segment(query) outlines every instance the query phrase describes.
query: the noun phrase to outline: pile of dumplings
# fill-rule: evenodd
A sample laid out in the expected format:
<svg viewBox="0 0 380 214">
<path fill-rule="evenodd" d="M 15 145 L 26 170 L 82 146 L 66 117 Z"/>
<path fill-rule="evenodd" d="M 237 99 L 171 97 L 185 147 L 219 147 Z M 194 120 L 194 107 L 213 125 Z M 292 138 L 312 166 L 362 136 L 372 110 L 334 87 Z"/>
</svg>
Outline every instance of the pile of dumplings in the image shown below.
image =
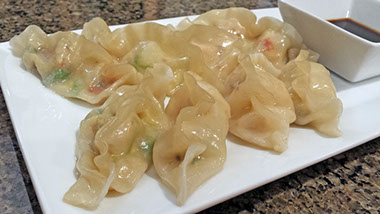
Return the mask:
<svg viewBox="0 0 380 214">
<path fill-rule="evenodd" d="M 264 17 L 257 21 L 255 14 L 244 8 L 231 8 L 223 10 L 211 10 L 192 21 L 185 19 L 176 26 L 165 26 L 153 23 L 141 23 L 133 24 L 111 31 L 102 19 L 96 18 L 85 24 L 82 33 L 62 32 L 47 35 L 38 26 L 31 26 L 10 41 L 14 55 L 20 57 L 28 70 L 38 72 L 44 85 L 62 96 L 80 99 L 96 106 L 81 122 L 76 147 L 76 167 L 79 177 L 64 196 L 64 202 L 89 209 L 96 208 L 109 191 L 129 193 L 152 164 L 162 181 L 176 196 L 178 205 L 184 204 L 187 198 L 203 183 L 223 169 L 226 158 L 226 137 L 229 132 L 247 142 L 280 153 L 286 150 L 290 124 L 306 125 L 325 135 L 335 137 L 340 136 L 338 125 L 343 105 L 336 95 L 336 91 L 327 69 L 317 62 L 318 54 L 308 49 L 302 42 L 302 38 L 293 27 L 274 18 Z"/>
</svg>

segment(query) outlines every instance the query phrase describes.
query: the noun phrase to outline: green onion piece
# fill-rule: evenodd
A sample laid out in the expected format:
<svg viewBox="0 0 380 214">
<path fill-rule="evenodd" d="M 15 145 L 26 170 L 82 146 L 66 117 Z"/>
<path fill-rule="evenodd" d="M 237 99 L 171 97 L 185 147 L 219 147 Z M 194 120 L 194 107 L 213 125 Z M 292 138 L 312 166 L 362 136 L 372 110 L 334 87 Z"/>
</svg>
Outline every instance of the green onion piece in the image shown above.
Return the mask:
<svg viewBox="0 0 380 214">
<path fill-rule="evenodd" d="M 196 157 L 192 160 L 192 164 L 194 164 L 200 160 L 201 160 L 201 158 L 199 154 L 197 157 Z"/>
<path fill-rule="evenodd" d="M 79 80 L 75 80 L 73 85 L 71 89 L 71 91 L 74 95 L 78 95 L 82 88 Z"/>
<path fill-rule="evenodd" d="M 32 53 L 36 53 L 39 51 L 31 45 L 29 45 L 25 48 L 26 52 Z"/>
<path fill-rule="evenodd" d="M 57 69 L 52 71 L 45 79 L 44 82 L 50 85 L 55 83 L 64 81 L 71 73 L 71 72 L 61 68 L 62 69 Z"/>
<path fill-rule="evenodd" d="M 141 144 L 141 149 L 145 154 L 146 156 L 151 158 L 152 156 L 153 148 L 155 141 L 147 142 L 143 141 Z"/>
<path fill-rule="evenodd" d="M 143 61 L 143 59 L 140 55 L 136 55 L 134 58 L 133 63 L 132 61 L 132 65 L 139 71 L 142 71 L 148 68 L 152 68 L 153 66 L 149 64 L 145 64 Z"/>
</svg>

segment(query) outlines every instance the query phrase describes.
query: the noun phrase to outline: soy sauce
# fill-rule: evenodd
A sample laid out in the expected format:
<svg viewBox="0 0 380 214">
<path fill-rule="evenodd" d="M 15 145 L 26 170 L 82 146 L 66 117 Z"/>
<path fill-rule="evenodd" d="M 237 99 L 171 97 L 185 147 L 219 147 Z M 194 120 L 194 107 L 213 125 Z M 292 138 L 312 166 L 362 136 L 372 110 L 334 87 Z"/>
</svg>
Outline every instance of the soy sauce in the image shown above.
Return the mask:
<svg viewBox="0 0 380 214">
<path fill-rule="evenodd" d="M 340 19 L 326 20 L 337 26 L 356 35 L 372 42 L 380 43 L 380 32 L 370 28 L 367 26 L 353 20 L 349 18 L 344 18 Z"/>
</svg>

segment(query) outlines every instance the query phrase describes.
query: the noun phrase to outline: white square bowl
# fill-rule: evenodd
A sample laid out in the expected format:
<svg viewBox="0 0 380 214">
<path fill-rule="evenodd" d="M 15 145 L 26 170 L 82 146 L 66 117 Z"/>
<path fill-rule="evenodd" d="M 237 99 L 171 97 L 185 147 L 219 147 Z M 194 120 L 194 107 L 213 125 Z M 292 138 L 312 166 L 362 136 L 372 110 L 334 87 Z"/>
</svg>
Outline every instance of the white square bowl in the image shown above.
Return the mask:
<svg viewBox="0 0 380 214">
<path fill-rule="evenodd" d="M 379 75 L 380 75 L 380 43 L 372 42 L 362 38 L 336 26 L 326 20 L 345 18 L 350 18 L 375 30 L 380 31 L 380 0 L 279 0 L 279 8 L 284 21 L 294 26 L 304 39 L 304 43 L 311 49 L 320 53 L 320 62 L 335 73 L 352 82 L 356 82 Z"/>
</svg>

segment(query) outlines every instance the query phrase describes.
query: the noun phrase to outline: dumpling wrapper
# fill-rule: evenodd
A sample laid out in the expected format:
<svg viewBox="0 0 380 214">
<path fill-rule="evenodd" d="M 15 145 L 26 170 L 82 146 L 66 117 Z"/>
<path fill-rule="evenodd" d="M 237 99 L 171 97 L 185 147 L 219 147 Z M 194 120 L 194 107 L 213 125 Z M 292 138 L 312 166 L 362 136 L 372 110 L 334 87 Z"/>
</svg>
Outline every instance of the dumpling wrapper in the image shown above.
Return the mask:
<svg viewBox="0 0 380 214">
<path fill-rule="evenodd" d="M 256 15 L 249 10 L 245 8 L 230 8 L 226 9 L 217 9 L 209 11 L 201 15 L 192 21 L 185 19 L 178 24 L 177 29 L 179 30 L 183 30 L 187 28 L 193 24 L 202 25 L 212 26 L 229 32 L 236 35 L 241 38 L 252 39 L 256 37 L 261 34 L 263 30 L 257 23 L 257 19 Z"/>
<path fill-rule="evenodd" d="M 242 53 L 241 46 L 249 46 L 249 44 L 243 44 L 244 40 L 240 40 L 238 36 L 217 28 L 203 25 L 194 24 L 182 31 L 176 32 L 178 36 L 185 39 L 188 42 L 200 48 L 202 55 L 202 57 L 208 67 L 213 71 L 215 76 L 223 83 L 230 74 L 239 64 L 238 60 L 238 56 Z M 224 83 L 223 89 L 224 90 L 219 90 L 222 95 L 225 96 L 229 93 Z"/>
<path fill-rule="evenodd" d="M 289 60 L 289 56 L 291 56 L 293 52 L 297 53 L 303 46 L 303 39 L 299 34 L 294 27 L 275 18 L 271 17 L 263 17 L 258 21 L 258 25 L 264 30 L 257 39 L 258 41 L 258 45 L 255 51 L 257 53 L 263 53 L 272 63 L 276 68 L 282 68 Z"/>
<path fill-rule="evenodd" d="M 230 116 L 230 109 L 227 102 L 223 98 L 216 88 L 204 81 L 199 77 L 185 73 L 183 86 L 177 90 L 171 98 L 165 111 L 169 119 L 173 125 L 157 139 L 153 151 L 153 161 L 156 170 L 162 181 L 177 195 L 177 205 L 183 205 L 188 197 L 199 186 L 222 169 L 226 158 L 226 145 L 225 141 L 228 130 L 228 120 Z"/>
<path fill-rule="evenodd" d="M 106 49 L 108 53 L 124 62 L 127 61 L 133 65 L 139 70 L 143 69 L 151 65 L 149 62 L 155 62 L 162 61 L 170 66 L 176 76 L 178 71 L 180 76 L 175 78 L 182 83 L 182 72 L 187 71 L 194 71 L 205 80 L 220 90 L 223 90 L 223 84 L 208 67 L 203 60 L 201 50 L 197 47 L 191 44 L 176 34 L 172 27 L 153 23 L 140 23 L 130 24 L 122 28 L 119 28 L 111 32 L 105 22 L 99 18 L 95 18 L 84 25 L 83 34 L 86 38 L 99 44 Z M 157 50 L 159 52 L 148 52 L 141 49 L 142 46 Z M 135 53 L 131 56 L 131 52 Z"/>
<path fill-rule="evenodd" d="M 263 66 L 277 78 L 280 73 L 280 68 L 284 66 L 290 59 L 294 59 L 302 48 L 306 50 L 306 46 L 302 42 L 302 38 L 294 28 L 288 24 L 274 18 L 268 17 L 261 18 L 258 22 L 253 12 L 243 8 L 230 8 L 221 10 L 213 10 L 201 15 L 194 20 L 184 19 L 177 27 L 180 36 L 195 45 L 201 48 L 206 64 L 213 70 L 224 85 L 224 90 L 219 92 L 224 96 L 228 96 L 231 92 L 233 88 L 240 84 L 238 80 L 244 76 L 239 73 L 234 72 L 238 64 L 238 56 L 261 53 L 266 57 L 261 57 L 260 61 L 266 60 Z M 316 53 L 311 57 L 315 60 L 319 57 Z"/>
<path fill-rule="evenodd" d="M 231 108 L 230 132 L 247 142 L 255 144 L 261 147 L 273 150 L 278 152 L 282 152 L 286 150 L 289 131 L 289 124 L 295 120 L 295 115 L 292 101 L 284 84 L 270 73 L 265 70 L 265 64 L 260 64 L 262 56 L 260 53 L 255 55 L 247 56 L 240 60 L 240 66 L 235 70 L 239 70 L 239 73 L 245 73 L 245 78 L 233 91 L 227 100 Z"/>
<path fill-rule="evenodd" d="M 274 76 L 274 77 L 278 77 L 281 73 L 281 70 L 280 70 L 273 66 L 273 64 L 261 53 L 258 53 L 254 54 L 249 54 L 248 57 L 253 65 L 255 66 L 255 69 L 259 69 L 260 71 L 267 72 Z M 227 98 L 237 86 L 246 79 L 246 72 L 242 69 L 235 69 L 228 75 L 224 82 Z M 244 55 L 238 57 L 243 58 L 244 58 Z"/>
<path fill-rule="evenodd" d="M 165 53 L 157 43 L 153 41 L 142 41 L 137 46 L 121 59 L 121 61 L 129 63 L 136 68 L 139 72 L 144 73 L 147 68 L 152 68 L 154 64 L 159 63 L 168 65 L 172 69 L 174 77 L 170 84 L 170 89 L 171 94 L 178 88 L 183 81 L 183 74 L 189 66 L 188 64 L 189 62 L 188 57 L 178 58 L 168 55 L 168 53 Z"/>
<path fill-rule="evenodd" d="M 70 204 L 90 209 L 96 208 L 109 190 L 113 190 L 122 193 L 130 192 L 134 187 L 152 162 L 152 150 L 156 139 L 163 131 L 169 127 L 169 122 L 163 110 L 163 101 L 168 91 L 168 84 L 171 78 L 172 72 L 168 66 L 160 64 L 155 64 L 145 75 L 143 82 L 138 86 L 121 86 L 104 104 L 101 108 L 91 111 L 81 123 L 78 140 L 76 148 L 76 155 L 77 159 L 76 168 L 79 174 L 78 180 L 68 191 L 64 197 L 64 201 Z"/>
<path fill-rule="evenodd" d="M 71 32 L 58 32 L 48 36 L 39 27 L 31 25 L 23 33 L 11 39 L 10 44 L 15 55 L 22 58 L 23 63 L 28 71 L 37 71 L 40 75 L 45 86 L 46 86 L 62 96 L 77 98 L 93 104 L 103 103 L 115 89 L 122 85 L 134 85 L 140 83 L 142 79 L 142 74 L 138 73 L 135 68 L 127 63 L 118 63 L 116 59 L 110 55 L 103 47 L 93 42 L 88 40 L 84 37 Z"/>
<path fill-rule="evenodd" d="M 326 135 L 334 137 L 340 136 L 341 134 L 340 130 L 338 129 L 339 119 L 342 113 L 342 102 L 337 98 L 335 87 L 330 77 L 330 73 L 323 65 L 310 61 L 309 60 L 309 51 L 302 50 L 297 58 L 288 63 L 287 65 L 282 68 L 282 72 L 279 78 L 283 81 L 288 90 L 293 101 L 297 118 L 295 123 L 299 125 L 309 125 L 318 131 Z"/>
<path fill-rule="evenodd" d="M 264 70 L 270 73 L 276 77 L 280 75 L 281 71 L 272 64 L 264 54 L 254 54 L 255 49 L 258 45 L 254 42 L 248 41 L 226 31 L 214 27 L 197 24 L 192 24 L 182 31 L 178 32 L 177 35 L 180 36 L 192 44 L 199 47 L 202 51 L 203 58 L 206 63 L 215 74 L 224 84 L 224 90 L 220 91 L 224 97 L 229 96 L 234 88 L 240 84 L 244 79 L 245 73 L 240 70 L 235 70 L 239 63 L 239 57 L 242 57 L 246 55 L 255 55 L 250 59 L 254 60 L 253 64 L 257 65 L 259 69 Z"/>
<path fill-rule="evenodd" d="M 306 48 L 302 43 L 302 38 L 295 29 L 294 27 L 277 19 L 270 17 L 263 17 L 257 21 L 256 15 L 249 10 L 244 8 L 228 8 L 230 9 L 212 10 L 201 15 L 193 21 L 186 19 L 179 23 L 177 27 L 178 30 L 185 30 L 194 25 L 204 25 L 218 28 L 251 42 L 251 46 L 255 49 L 250 53 L 263 53 L 272 62 L 275 67 L 280 68 L 286 64 L 293 57 L 298 54 L 301 48 Z"/>
</svg>

